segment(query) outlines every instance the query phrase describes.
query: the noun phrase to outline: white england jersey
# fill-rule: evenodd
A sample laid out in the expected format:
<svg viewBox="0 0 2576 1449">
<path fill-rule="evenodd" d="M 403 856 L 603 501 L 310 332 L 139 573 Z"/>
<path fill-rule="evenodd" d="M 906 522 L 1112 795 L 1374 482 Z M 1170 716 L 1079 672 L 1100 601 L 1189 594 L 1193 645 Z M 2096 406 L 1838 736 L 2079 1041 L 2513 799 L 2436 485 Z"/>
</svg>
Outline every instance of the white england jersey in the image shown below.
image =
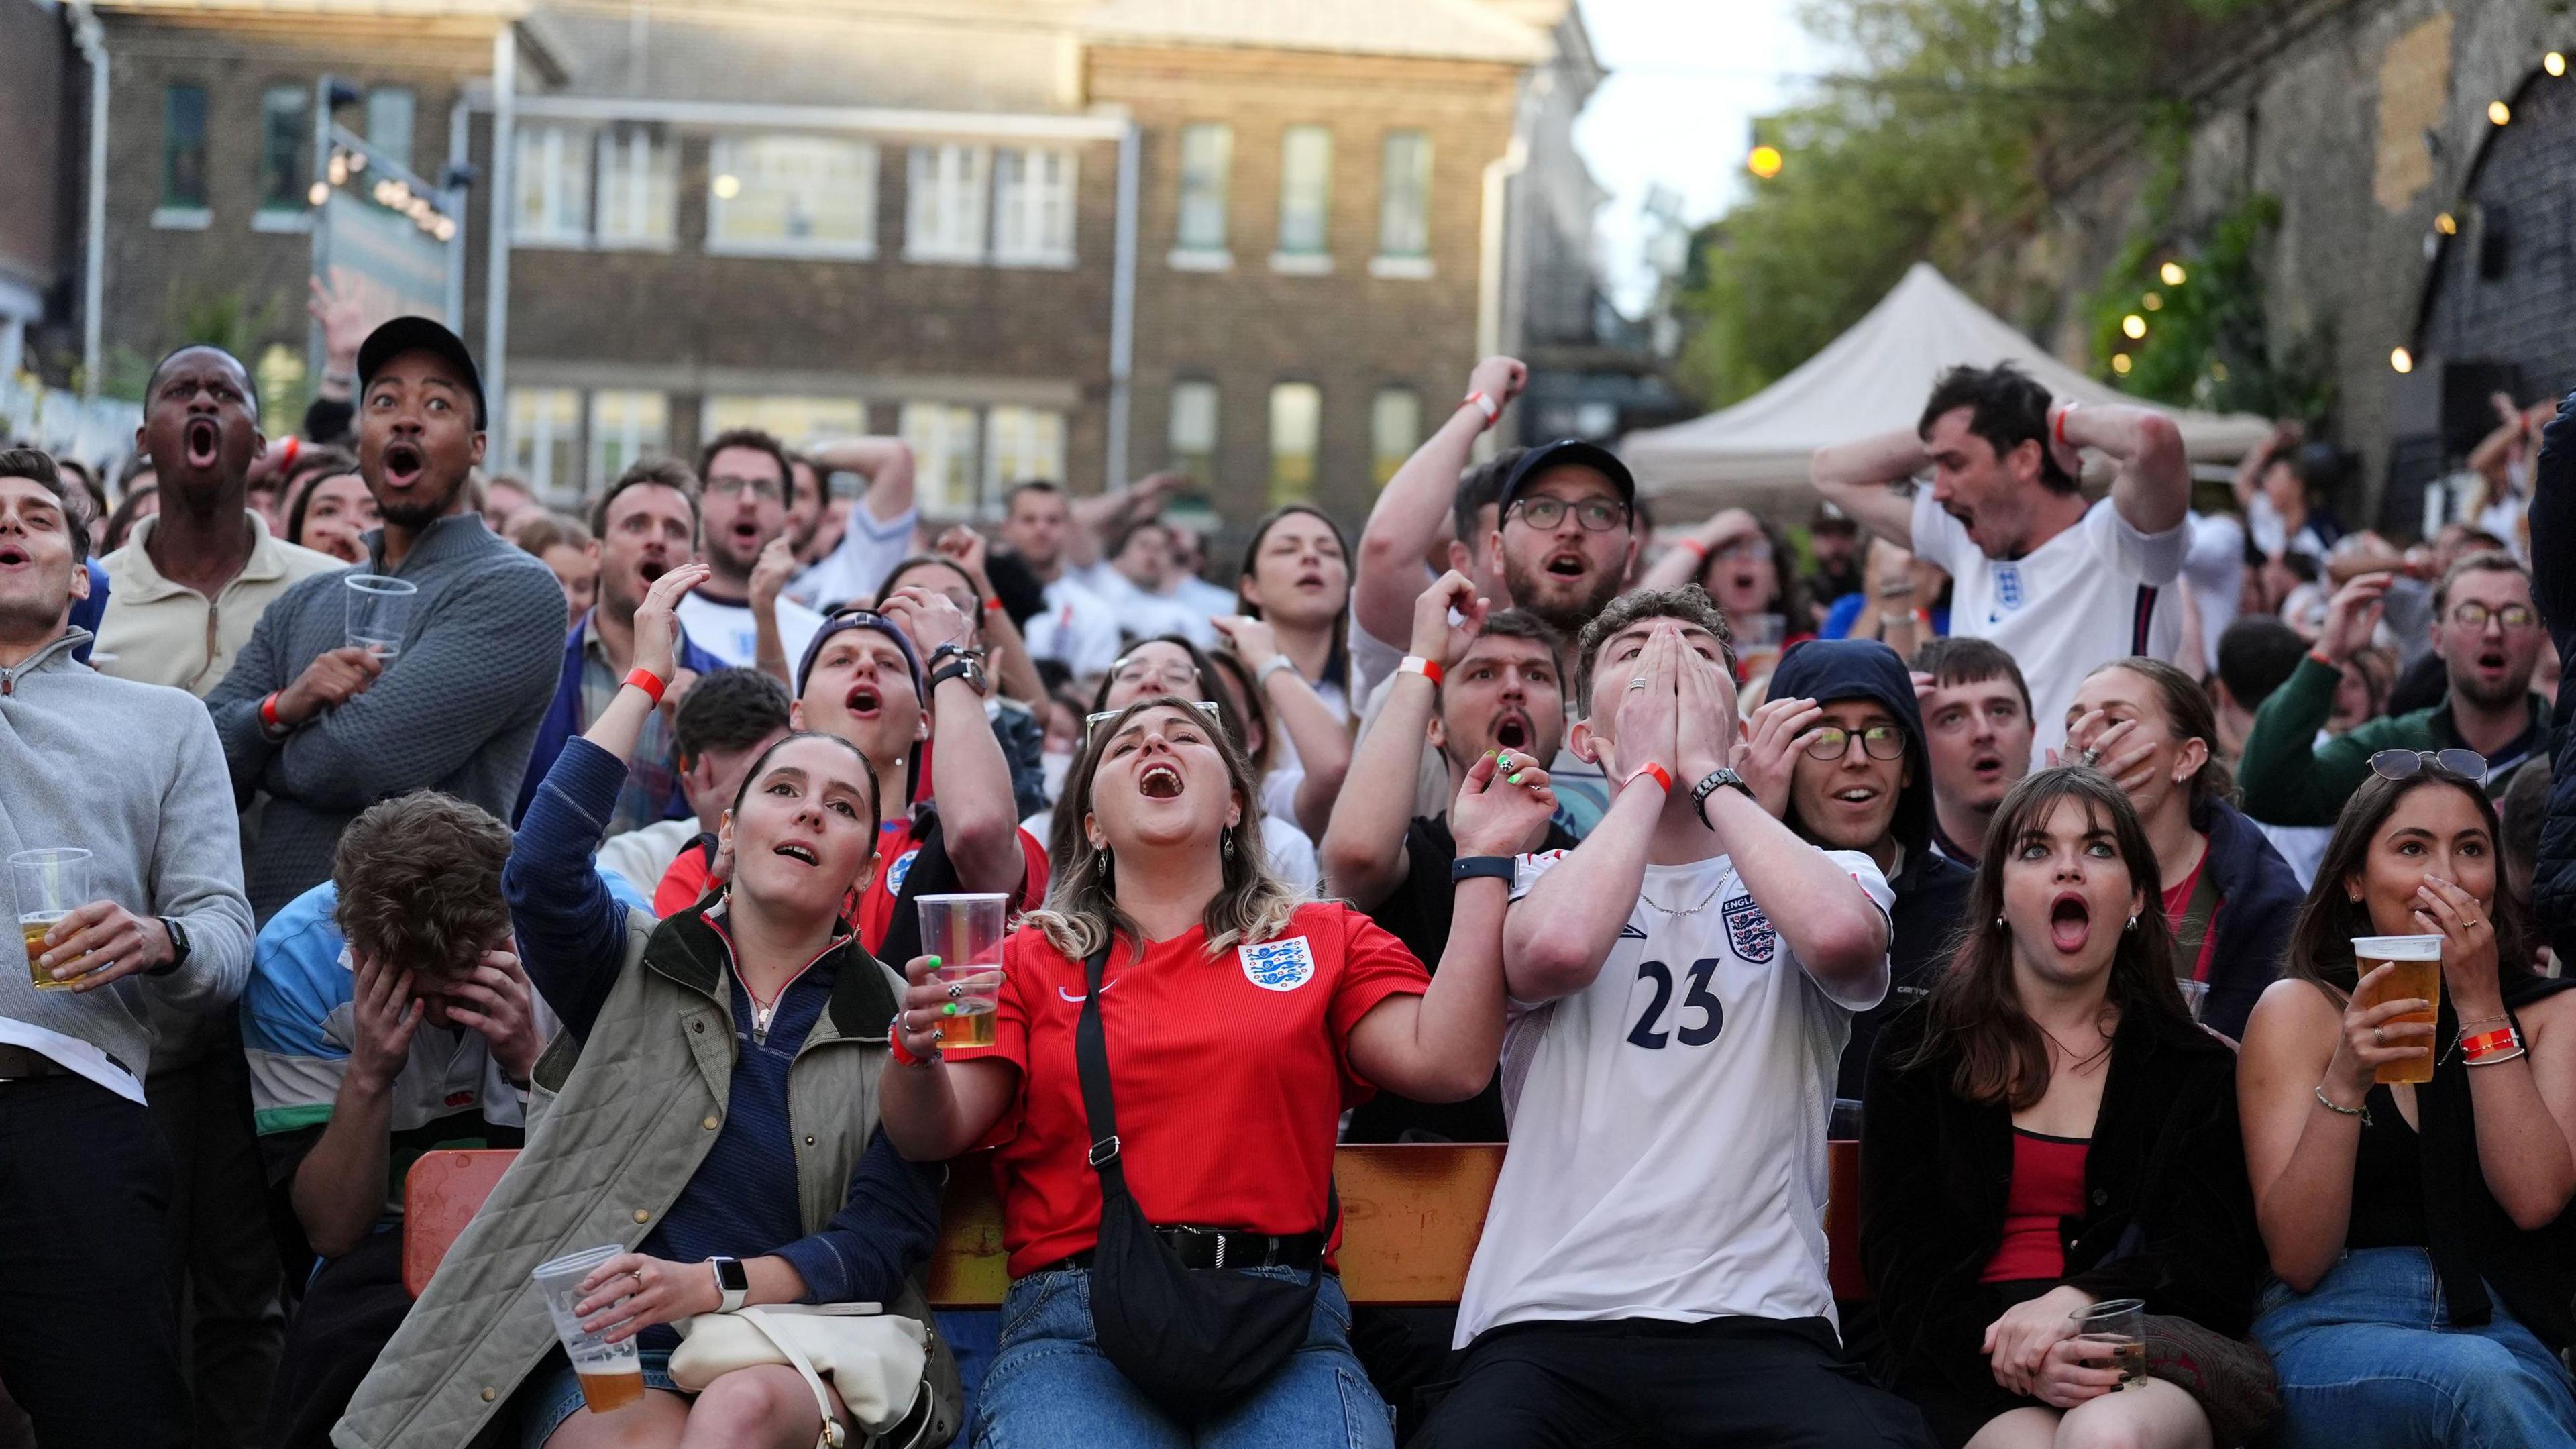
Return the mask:
<svg viewBox="0 0 2576 1449">
<path fill-rule="evenodd" d="M 1594 982 L 1582 991 L 1536 1007 L 1513 1003 L 1501 1074 L 1511 1142 L 1461 1302 L 1456 1346 L 1495 1326 L 1522 1321 L 1832 1317 L 1823 1216 L 1828 1181 L 1825 1141 L 1836 1074 L 1853 1013 L 1877 1005 L 1888 987 L 1884 966 L 1868 988 L 1838 997 L 1806 972 L 1724 855 L 1688 865 L 1647 867 L 1641 895 Z M 1884 876 L 1864 853 L 1827 852 L 1884 913 L 1894 900 Z M 1514 900 L 1566 855 L 1552 852 L 1520 858 Z"/>
</svg>

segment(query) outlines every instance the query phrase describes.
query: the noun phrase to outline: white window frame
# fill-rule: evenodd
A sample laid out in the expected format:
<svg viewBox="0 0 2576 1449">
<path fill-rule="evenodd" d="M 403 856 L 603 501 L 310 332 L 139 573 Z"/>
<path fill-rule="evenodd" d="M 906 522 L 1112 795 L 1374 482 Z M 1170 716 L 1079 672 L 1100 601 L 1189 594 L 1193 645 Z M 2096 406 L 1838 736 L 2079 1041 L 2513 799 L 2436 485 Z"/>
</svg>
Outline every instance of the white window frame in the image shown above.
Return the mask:
<svg viewBox="0 0 2576 1449">
<path fill-rule="evenodd" d="M 980 420 L 974 407 L 942 402 L 908 402 L 901 406 L 898 433 L 916 457 L 916 491 L 922 513 L 936 517 L 966 517 L 978 510 L 978 463 Z"/>
<path fill-rule="evenodd" d="M 1288 126 L 1281 135 L 1280 153 L 1277 238 L 1270 265 L 1274 271 L 1305 275 L 1328 274 L 1332 269 L 1332 179 L 1334 138 L 1330 126 L 1316 124 Z M 1292 246 L 1291 213 L 1297 202 L 1295 169 L 1291 158 L 1301 145 L 1319 141 L 1322 168 L 1314 216 L 1315 234 L 1310 247 L 1301 236 Z"/>
<path fill-rule="evenodd" d="M 1319 384 L 1295 379 L 1275 383 L 1269 391 L 1267 417 L 1269 467 L 1264 481 L 1269 506 L 1314 501 L 1319 482 L 1323 400 Z M 1283 491 L 1279 460 L 1297 455 L 1282 446 L 1284 433 L 1301 423 L 1308 434 L 1304 448 L 1307 476 L 1301 491 Z"/>
<path fill-rule="evenodd" d="M 1173 247 L 1167 263 L 1175 270 L 1221 271 L 1231 269 L 1230 213 L 1232 126 L 1222 123 L 1194 123 L 1181 127 L 1176 144 L 1176 192 Z M 1192 235 L 1193 211 L 1204 221 L 1212 218 L 1212 235 Z M 1193 158 L 1194 139 L 1201 154 Z"/>
<path fill-rule="evenodd" d="M 602 128 L 596 133 L 592 169 L 591 244 L 603 249 L 668 251 L 675 247 L 677 227 L 677 158 L 674 140 L 653 127 L 641 124 Z"/>
<path fill-rule="evenodd" d="M 993 405 L 986 412 L 981 495 L 974 510 L 981 517 L 1000 517 L 1006 489 L 1022 481 L 1041 480 L 1061 482 L 1064 476 L 1067 418 L 1061 410 L 1017 405 Z"/>
<path fill-rule="evenodd" d="M 1394 279 L 1428 279 L 1433 273 L 1430 251 L 1435 156 L 1429 132 L 1418 129 L 1390 129 L 1381 140 L 1380 189 L 1376 253 L 1370 263 L 1371 276 Z M 1410 161 L 1413 174 L 1406 175 L 1400 163 Z"/>
<path fill-rule="evenodd" d="M 413 147 L 416 141 L 417 97 L 413 89 L 406 86 L 385 85 L 370 88 L 365 97 L 368 142 L 409 169 L 414 163 Z M 392 128 L 383 124 L 393 108 L 389 103 L 400 101 L 399 143 L 379 132 Z"/>
<path fill-rule="evenodd" d="M 590 393 L 587 404 L 589 474 L 602 489 L 644 456 L 668 453 L 669 399 L 665 393 L 642 390 L 600 389 Z M 622 456 L 612 460 L 609 451 L 614 443 Z"/>
<path fill-rule="evenodd" d="M 1222 426 L 1222 389 L 1214 380 L 1201 377 L 1175 379 L 1170 399 L 1167 426 L 1168 461 L 1173 470 L 1192 477 L 1204 488 L 1213 488 Z M 1204 468 L 1193 471 L 1193 463 L 1204 458 Z"/>
<path fill-rule="evenodd" d="M 511 241 L 514 246 L 586 248 L 591 244 L 593 134 L 589 128 L 568 123 L 522 122 L 515 133 L 511 203 Z M 533 175 L 543 196 L 540 209 L 533 214 L 526 203 Z"/>
<path fill-rule="evenodd" d="M 734 137 L 718 136 L 711 147 L 706 251 L 713 255 L 794 257 L 866 261 L 877 256 L 878 203 L 882 156 L 875 142 L 845 136 L 796 133 L 767 133 Z M 857 194 L 858 234 L 854 237 L 808 237 L 744 238 L 725 235 L 729 201 L 714 189 L 718 180 L 730 176 L 739 184 L 754 157 L 783 143 L 791 146 L 779 158 L 794 162 L 812 185 L 847 185 Z M 830 177 L 823 159 L 826 148 L 847 148 L 850 174 L 845 181 Z M 792 146 L 811 148 L 799 158 Z"/>
<path fill-rule="evenodd" d="M 509 399 L 509 456 L 503 471 L 524 479 L 534 496 L 551 506 L 569 505 L 579 499 L 582 485 L 579 476 L 556 478 L 554 465 L 559 454 L 566 463 L 566 471 L 578 476 L 583 460 L 581 429 L 585 402 L 579 389 L 552 387 L 512 387 Z M 569 427 L 568 438 L 558 430 Z"/>
<path fill-rule="evenodd" d="M 992 262 L 998 266 L 1069 268 L 1076 264 L 1076 239 L 1079 220 L 1079 156 L 1072 148 L 1032 146 L 998 148 L 993 155 Z"/>
<path fill-rule="evenodd" d="M 991 177 L 991 150 L 985 145 L 961 142 L 928 142 L 908 147 L 904 260 L 924 263 L 983 264 L 989 256 Z"/>
<path fill-rule="evenodd" d="M 1381 489 L 1423 441 L 1423 410 L 1419 390 L 1405 384 L 1391 384 L 1380 387 L 1372 394 L 1370 420 L 1371 464 L 1374 483 Z M 1389 437 L 1401 420 L 1404 439 L 1399 443 Z"/>
<path fill-rule="evenodd" d="M 726 430 L 747 427 L 769 432 L 791 449 L 803 448 L 829 437 L 849 437 L 867 432 L 865 403 L 856 398 L 788 395 L 711 395 L 701 400 L 701 438 L 710 438 Z"/>
</svg>

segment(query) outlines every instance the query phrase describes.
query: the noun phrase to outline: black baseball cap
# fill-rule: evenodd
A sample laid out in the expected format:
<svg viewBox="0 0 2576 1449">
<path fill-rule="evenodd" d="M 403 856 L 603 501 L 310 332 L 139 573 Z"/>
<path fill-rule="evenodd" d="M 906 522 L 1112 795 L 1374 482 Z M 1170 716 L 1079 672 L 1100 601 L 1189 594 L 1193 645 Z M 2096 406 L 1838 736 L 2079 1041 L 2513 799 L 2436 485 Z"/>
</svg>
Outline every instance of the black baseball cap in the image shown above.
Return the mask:
<svg viewBox="0 0 2576 1449">
<path fill-rule="evenodd" d="M 442 358 L 458 370 L 473 395 L 475 408 L 473 427 L 480 432 L 487 428 L 487 408 L 479 372 L 464 342 L 446 326 L 426 316 L 400 316 L 377 327 L 361 345 L 357 359 L 357 379 L 361 397 L 372 378 L 396 357 L 414 351 L 427 351 Z"/>
<path fill-rule="evenodd" d="M 1499 510 L 1508 511 L 1526 481 L 1547 470 L 1567 466 L 1583 467 L 1602 474 L 1614 486 L 1623 502 L 1634 504 L 1636 490 L 1633 476 L 1622 460 L 1604 446 L 1580 439 L 1567 438 L 1530 448 L 1513 466 L 1503 483 L 1497 499 Z"/>
</svg>

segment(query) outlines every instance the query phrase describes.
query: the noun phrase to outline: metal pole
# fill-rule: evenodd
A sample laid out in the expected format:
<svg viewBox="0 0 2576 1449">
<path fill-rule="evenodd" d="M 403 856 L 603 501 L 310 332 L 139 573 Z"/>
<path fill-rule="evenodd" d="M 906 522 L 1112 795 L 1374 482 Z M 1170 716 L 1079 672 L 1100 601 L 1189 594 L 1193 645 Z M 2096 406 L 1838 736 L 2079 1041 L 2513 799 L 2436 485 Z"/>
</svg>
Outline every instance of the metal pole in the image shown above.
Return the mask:
<svg viewBox="0 0 2576 1449">
<path fill-rule="evenodd" d="M 1131 119 L 1120 134 L 1116 198 L 1116 222 L 1109 368 L 1110 374 L 1104 492 L 1122 489 L 1127 483 L 1133 357 L 1139 196 L 1140 129 Z"/>
<path fill-rule="evenodd" d="M 514 196 L 514 103 L 516 54 L 514 30 L 506 23 L 494 37 L 494 55 L 491 189 L 488 194 L 489 228 L 485 341 L 482 374 L 489 406 L 487 460 L 497 470 L 508 456 L 506 372 L 508 329 L 511 228 L 510 212 Z"/>
<path fill-rule="evenodd" d="M 313 182 L 328 187 L 327 161 L 333 148 L 331 97 L 334 81 L 328 73 L 317 78 L 314 89 Z M 329 237 L 328 206 L 311 205 L 310 249 L 310 275 L 329 283 Z M 319 320 L 308 320 L 308 374 L 317 389 L 328 364 L 325 339 Z"/>
<path fill-rule="evenodd" d="M 445 320 L 448 326 L 459 331 L 466 325 L 465 306 L 466 258 L 469 247 L 468 224 L 469 187 L 461 182 L 441 193 L 446 211 L 458 227 L 458 235 L 448 250 L 449 269 Z M 470 164 L 469 106 L 461 90 L 451 109 L 447 176 L 459 178 Z"/>
<path fill-rule="evenodd" d="M 101 390 L 104 289 L 106 204 L 110 68 L 101 25 L 93 8 L 85 4 L 78 8 L 74 22 L 74 36 L 90 67 L 90 110 L 83 323 L 82 393 L 85 399 L 96 399 Z"/>
</svg>

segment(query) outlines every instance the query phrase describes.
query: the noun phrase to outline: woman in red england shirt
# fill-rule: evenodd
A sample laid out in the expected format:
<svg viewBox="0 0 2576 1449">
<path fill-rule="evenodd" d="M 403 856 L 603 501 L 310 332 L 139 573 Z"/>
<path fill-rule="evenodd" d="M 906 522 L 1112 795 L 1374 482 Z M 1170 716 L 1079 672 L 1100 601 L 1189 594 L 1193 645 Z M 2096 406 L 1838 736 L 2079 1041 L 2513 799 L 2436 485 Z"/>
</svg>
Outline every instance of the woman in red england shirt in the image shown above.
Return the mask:
<svg viewBox="0 0 2576 1449">
<path fill-rule="evenodd" d="M 994 1045 L 940 1053 L 936 1028 L 950 999 L 916 958 L 881 1109 L 896 1148 L 915 1160 L 944 1160 L 979 1144 L 993 1145 L 1013 1281 L 980 1412 L 989 1443 L 1243 1446 L 1392 1443 L 1387 1416 L 1347 1344 L 1348 1301 L 1330 1274 L 1322 1280 L 1307 1343 L 1235 1410 L 1192 1424 L 1173 1420 L 1093 1345 L 1090 1264 L 1102 1206 L 1075 1062 L 1074 1032 L 1088 989 L 1085 958 L 1108 945 L 1100 1008 L 1128 1186 L 1146 1214 L 1193 1266 L 1249 1265 L 1302 1282 L 1327 1252 L 1329 1181 L 1339 1113 L 1382 1088 L 1421 1100 L 1463 1100 L 1490 1079 L 1505 1023 L 1500 940 L 1512 851 L 1555 806 L 1545 772 L 1526 757 L 1478 762 L 1450 813 L 1463 864 L 1497 863 L 1458 883 L 1455 925 L 1435 978 L 1393 938 L 1343 903 L 1304 901 L 1271 874 L 1260 848 L 1259 782 L 1201 704 L 1161 694 L 1094 721 L 1059 807 L 1080 823 L 1046 901 L 1006 946 Z"/>
</svg>

